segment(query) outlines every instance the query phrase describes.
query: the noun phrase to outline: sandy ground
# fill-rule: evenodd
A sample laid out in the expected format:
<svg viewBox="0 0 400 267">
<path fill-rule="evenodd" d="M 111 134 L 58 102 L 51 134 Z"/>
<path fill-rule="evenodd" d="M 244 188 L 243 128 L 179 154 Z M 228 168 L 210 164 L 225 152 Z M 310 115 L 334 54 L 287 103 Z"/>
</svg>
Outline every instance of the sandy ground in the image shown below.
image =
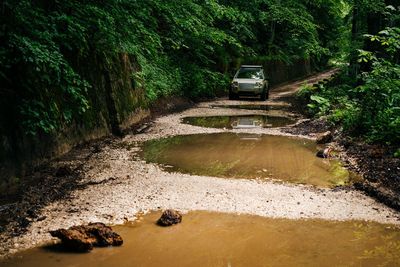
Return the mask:
<svg viewBox="0 0 400 267">
<path fill-rule="evenodd" d="M 315 188 L 310 186 L 287 184 L 239 179 L 226 179 L 164 172 L 159 166 L 145 162 L 137 156 L 140 143 L 147 140 L 169 136 L 202 133 L 229 132 L 245 132 L 280 135 L 291 135 L 278 129 L 227 130 L 197 127 L 180 123 L 181 118 L 188 116 L 198 116 L 254 114 L 265 112 L 212 107 L 216 105 L 233 104 L 249 104 L 290 105 L 280 99 L 291 95 L 305 82 L 312 83 L 333 74 L 329 72 L 316 77 L 279 87 L 271 92 L 270 98 L 267 102 L 249 101 L 230 101 L 223 99 L 201 103 L 183 112 L 160 117 L 150 123 L 145 131 L 139 134 L 128 135 L 121 139 L 114 139 L 103 146 L 82 165 L 82 178 L 79 182 L 88 186 L 72 191 L 68 198 L 54 202 L 42 209 L 40 216 L 45 219 L 31 223 L 25 234 L 11 238 L 6 231 L 3 235 L 0 255 L 10 255 L 17 251 L 35 246 L 52 240 L 47 231 L 74 225 L 98 221 L 110 224 L 118 224 L 135 219 L 138 212 L 171 208 L 183 211 L 198 210 L 251 214 L 275 218 L 345 220 L 365 220 L 391 224 L 400 224 L 400 214 L 358 191 L 349 188 L 340 190 Z M 80 153 L 75 150 L 63 163 L 74 164 L 78 161 L 74 156 Z M 299 115 L 272 110 L 280 114 L 299 118 Z"/>
</svg>

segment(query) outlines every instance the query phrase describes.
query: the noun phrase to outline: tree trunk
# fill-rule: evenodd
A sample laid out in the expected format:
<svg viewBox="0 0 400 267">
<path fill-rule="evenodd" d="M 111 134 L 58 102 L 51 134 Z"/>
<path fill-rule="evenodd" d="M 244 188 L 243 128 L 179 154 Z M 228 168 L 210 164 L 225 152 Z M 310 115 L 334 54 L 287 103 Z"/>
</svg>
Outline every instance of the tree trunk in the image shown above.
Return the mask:
<svg viewBox="0 0 400 267">
<path fill-rule="evenodd" d="M 359 68 L 360 68 L 359 64 L 357 60 L 358 59 L 358 55 L 357 48 L 358 50 L 360 44 L 359 35 L 359 21 L 360 17 L 359 6 L 359 0 L 354 0 L 353 10 L 352 15 L 352 27 L 351 44 L 350 65 L 350 76 L 355 79 L 356 79 L 359 73 Z"/>
</svg>

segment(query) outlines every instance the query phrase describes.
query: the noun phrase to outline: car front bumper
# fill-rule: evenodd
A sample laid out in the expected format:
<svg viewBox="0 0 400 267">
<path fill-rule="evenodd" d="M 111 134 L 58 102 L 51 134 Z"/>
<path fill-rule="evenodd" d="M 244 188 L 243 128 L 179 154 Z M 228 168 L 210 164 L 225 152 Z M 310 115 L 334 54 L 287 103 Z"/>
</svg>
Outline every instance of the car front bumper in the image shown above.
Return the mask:
<svg viewBox="0 0 400 267">
<path fill-rule="evenodd" d="M 262 87 L 256 87 L 254 84 L 250 86 L 246 85 L 244 86 L 240 84 L 238 85 L 240 86 L 236 86 L 232 85 L 232 92 L 236 94 L 245 95 L 257 95 L 262 93 L 263 89 Z"/>
</svg>

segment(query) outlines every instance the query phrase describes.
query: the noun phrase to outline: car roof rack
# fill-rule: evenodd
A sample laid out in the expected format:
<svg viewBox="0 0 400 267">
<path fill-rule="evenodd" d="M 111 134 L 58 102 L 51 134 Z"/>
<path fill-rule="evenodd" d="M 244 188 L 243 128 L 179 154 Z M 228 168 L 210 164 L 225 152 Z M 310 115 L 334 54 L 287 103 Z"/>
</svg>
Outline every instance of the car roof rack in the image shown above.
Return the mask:
<svg viewBox="0 0 400 267">
<path fill-rule="evenodd" d="M 241 65 L 241 67 L 254 68 L 263 68 L 263 66 L 261 65 Z"/>
</svg>

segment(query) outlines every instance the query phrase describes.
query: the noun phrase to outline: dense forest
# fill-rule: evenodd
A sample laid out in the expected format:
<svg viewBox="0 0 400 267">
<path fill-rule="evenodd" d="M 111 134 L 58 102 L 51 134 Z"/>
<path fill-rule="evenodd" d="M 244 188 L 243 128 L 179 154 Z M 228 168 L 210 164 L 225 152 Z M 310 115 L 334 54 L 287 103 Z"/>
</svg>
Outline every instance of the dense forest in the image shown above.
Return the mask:
<svg viewBox="0 0 400 267">
<path fill-rule="evenodd" d="M 400 139 L 400 22 L 399 1 L 376 2 L 360 1 L 354 1 L 351 16 L 351 23 L 348 28 L 348 46 L 344 51 L 345 59 L 339 76 L 327 83 L 305 88 L 300 92 L 300 96 L 312 102 L 308 105 L 310 113 L 319 116 L 326 116 L 331 123 L 338 125 L 342 125 L 344 130 L 351 135 L 357 137 L 362 137 L 368 142 L 376 142 L 389 145 L 400 145 Z M 395 152 L 396 157 L 400 157 L 400 149 Z"/>
<path fill-rule="evenodd" d="M 159 0 L 137 1 L 133 0 L 81 1 L 6 0 L 1 3 L 0 54 L 0 118 L 2 150 L 1 158 L 9 157 L 8 152 L 26 148 L 21 143 L 49 136 L 57 136 L 71 128 L 75 131 L 87 132 L 103 126 L 118 135 L 121 126 L 132 114 L 147 108 L 159 98 L 171 96 L 182 96 L 194 99 L 219 95 L 226 92 L 233 71 L 240 63 L 258 63 L 266 65 L 278 62 L 285 65 L 300 68 L 300 62 L 308 62 L 314 71 L 338 65 L 344 70 L 330 83 L 302 90 L 302 96 L 310 101 L 309 107 L 311 115 L 328 116 L 332 123 L 342 124 L 352 134 L 364 136 L 370 141 L 400 143 L 400 77 L 399 54 L 400 44 L 399 13 L 397 1 L 347 0 L 178 0 Z"/>
</svg>

